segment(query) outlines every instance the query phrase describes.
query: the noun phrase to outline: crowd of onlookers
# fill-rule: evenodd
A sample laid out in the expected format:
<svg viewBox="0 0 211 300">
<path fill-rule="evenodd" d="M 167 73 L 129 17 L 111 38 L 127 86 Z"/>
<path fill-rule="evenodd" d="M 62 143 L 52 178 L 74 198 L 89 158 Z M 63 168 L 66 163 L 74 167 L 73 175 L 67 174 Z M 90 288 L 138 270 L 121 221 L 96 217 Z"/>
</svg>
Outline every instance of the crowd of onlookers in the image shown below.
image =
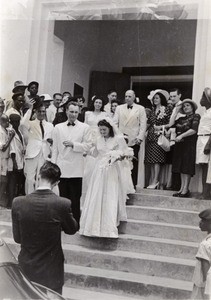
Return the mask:
<svg viewBox="0 0 211 300">
<path fill-rule="evenodd" d="M 123 135 L 128 145 L 134 152 L 132 179 L 134 187 L 144 178 L 143 186 L 149 189 L 167 189 L 175 191 L 172 196 L 181 197 L 190 197 L 189 185 L 191 178 L 195 173 L 195 164 L 200 164 L 202 171 L 203 199 L 211 199 L 210 185 L 211 181 L 210 151 L 211 147 L 211 88 L 204 89 L 200 103 L 206 110 L 202 116 L 196 113 L 198 107 L 195 101 L 188 99 L 182 99 L 182 92 L 176 88 L 168 92 L 161 89 L 151 91 L 148 97 L 149 105 L 145 108 L 137 102 L 136 96 L 133 90 L 126 91 L 124 99 L 118 100 L 118 93 L 114 90 L 109 90 L 106 100 L 99 95 L 94 95 L 88 105 L 82 95 L 72 96 L 70 92 L 56 93 L 52 97 L 48 94 L 38 95 L 39 83 L 34 81 L 25 86 L 22 81 L 16 81 L 14 85 L 12 100 L 0 98 L 0 165 L 1 169 L 0 206 L 11 207 L 13 198 L 18 195 L 29 194 L 37 188 L 40 168 L 46 160 L 56 162 L 61 169 L 63 179 L 70 178 L 87 178 L 85 161 L 85 168 L 81 168 L 81 159 L 88 162 L 88 156 L 86 152 L 86 146 L 83 150 L 77 150 L 81 144 L 93 143 L 98 133 L 98 124 L 100 120 L 108 118 L 118 127 L 119 133 Z M 78 126 L 74 144 L 61 135 L 65 133 L 65 127 L 59 133 L 57 125 L 65 122 L 67 126 Z M 70 167 L 65 159 L 66 152 L 57 143 L 61 139 L 62 147 L 70 147 L 76 152 L 83 152 L 82 158 L 76 155 L 73 159 L 76 164 Z M 166 137 L 171 147 L 166 151 L 159 142 L 161 136 Z M 63 195 L 67 196 L 65 192 L 68 188 L 63 181 Z M 79 123 L 69 122 L 68 114 Z M 76 198 L 80 197 L 83 192 L 79 187 Z M 84 128 L 81 123 L 88 124 Z"/>
</svg>

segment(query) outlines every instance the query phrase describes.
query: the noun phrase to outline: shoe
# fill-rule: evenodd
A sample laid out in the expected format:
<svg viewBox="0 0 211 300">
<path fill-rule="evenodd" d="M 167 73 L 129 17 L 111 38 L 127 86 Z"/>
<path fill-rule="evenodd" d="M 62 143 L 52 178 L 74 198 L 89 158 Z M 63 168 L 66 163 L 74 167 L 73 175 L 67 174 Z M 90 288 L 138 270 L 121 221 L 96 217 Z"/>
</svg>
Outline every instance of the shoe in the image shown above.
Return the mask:
<svg viewBox="0 0 211 300">
<path fill-rule="evenodd" d="M 176 197 L 180 197 L 181 193 L 179 192 L 175 193 L 171 196 Z"/>
<path fill-rule="evenodd" d="M 153 185 L 153 184 L 150 185 L 146 188 L 149 189 L 158 189 L 159 185 L 159 182 L 157 182 L 157 183 Z"/>
<path fill-rule="evenodd" d="M 178 197 L 183 197 L 187 198 L 191 196 L 189 189 L 185 194 L 180 193 L 180 196 Z"/>
</svg>

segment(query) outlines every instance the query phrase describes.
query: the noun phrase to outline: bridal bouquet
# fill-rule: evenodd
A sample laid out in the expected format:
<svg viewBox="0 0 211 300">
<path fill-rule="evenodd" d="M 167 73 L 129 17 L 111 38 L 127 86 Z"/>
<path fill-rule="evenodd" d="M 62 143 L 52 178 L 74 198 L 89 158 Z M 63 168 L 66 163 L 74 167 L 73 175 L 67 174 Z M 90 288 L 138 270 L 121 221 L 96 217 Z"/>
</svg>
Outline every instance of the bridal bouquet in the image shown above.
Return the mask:
<svg viewBox="0 0 211 300">
<path fill-rule="evenodd" d="M 133 149 L 129 147 L 123 151 L 121 150 L 112 150 L 107 153 L 103 158 L 101 161 L 101 168 L 106 168 L 113 165 L 115 162 L 125 160 L 132 160 L 134 158 L 133 154 Z"/>
</svg>

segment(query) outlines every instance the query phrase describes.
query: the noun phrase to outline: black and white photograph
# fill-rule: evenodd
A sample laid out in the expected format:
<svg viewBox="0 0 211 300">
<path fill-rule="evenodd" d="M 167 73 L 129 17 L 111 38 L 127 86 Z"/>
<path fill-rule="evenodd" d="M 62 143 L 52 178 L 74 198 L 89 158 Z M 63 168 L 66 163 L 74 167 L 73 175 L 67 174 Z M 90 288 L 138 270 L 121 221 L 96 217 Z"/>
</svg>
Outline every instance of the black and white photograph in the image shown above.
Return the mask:
<svg viewBox="0 0 211 300">
<path fill-rule="evenodd" d="M 0 0 L 0 246 L 0 300 L 162 300 L 211 300 L 211 0 Z"/>
</svg>

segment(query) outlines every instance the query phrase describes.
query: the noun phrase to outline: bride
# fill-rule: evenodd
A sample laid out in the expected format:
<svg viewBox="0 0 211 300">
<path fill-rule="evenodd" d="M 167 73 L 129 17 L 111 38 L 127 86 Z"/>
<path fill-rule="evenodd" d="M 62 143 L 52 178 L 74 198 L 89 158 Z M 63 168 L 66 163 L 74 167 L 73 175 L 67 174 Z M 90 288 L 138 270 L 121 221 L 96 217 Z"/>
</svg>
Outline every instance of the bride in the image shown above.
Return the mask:
<svg viewBox="0 0 211 300">
<path fill-rule="evenodd" d="M 91 177 L 85 199 L 80 222 L 80 229 L 79 233 L 82 235 L 89 236 L 114 238 L 118 238 L 118 232 L 117 227 L 121 221 L 127 221 L 125 201 L 126 202 L 127 193 L 134 193 L 131 176 L 131 170 L 129 166 L 129 162 L 127 158 L 132 157 L 133 153 L 131 148 L 128 147 L 122 135 L 118 135 L 115 126 L 109 118 L 107 118 L 99 121 L 98 126 L 100 134 L 96 141 L 92 155 L 96 156 L 97 161 Z"/>
</svg>

